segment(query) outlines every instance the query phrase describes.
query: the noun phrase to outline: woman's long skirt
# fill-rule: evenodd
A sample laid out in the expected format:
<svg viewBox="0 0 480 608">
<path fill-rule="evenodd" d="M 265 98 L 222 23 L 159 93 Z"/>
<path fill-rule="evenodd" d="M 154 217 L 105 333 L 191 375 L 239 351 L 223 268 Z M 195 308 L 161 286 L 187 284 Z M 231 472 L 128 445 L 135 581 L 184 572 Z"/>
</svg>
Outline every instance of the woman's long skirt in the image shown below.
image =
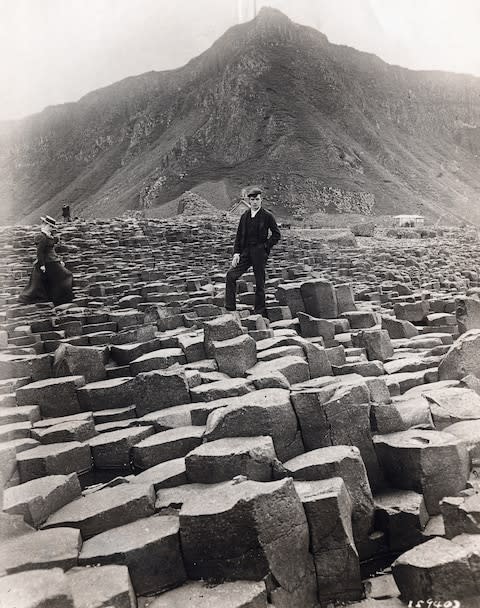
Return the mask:
<svg viewBox="0 0 480 608">
<path fill-rule="evenodd" d="M 73 287 L 73 276 L 71 272 L 63 266 L 60 262 L 53 261 L 45 264 L 45 274 L 41 271 L 38 263 L 35 263 L 27 285 L 19 297 L 20 302 L 26 304 L 45 302 L 52 302 L 55 306 L 66 303 L 71 302 L 73 298 L 72 285 Z"/>
</svg>

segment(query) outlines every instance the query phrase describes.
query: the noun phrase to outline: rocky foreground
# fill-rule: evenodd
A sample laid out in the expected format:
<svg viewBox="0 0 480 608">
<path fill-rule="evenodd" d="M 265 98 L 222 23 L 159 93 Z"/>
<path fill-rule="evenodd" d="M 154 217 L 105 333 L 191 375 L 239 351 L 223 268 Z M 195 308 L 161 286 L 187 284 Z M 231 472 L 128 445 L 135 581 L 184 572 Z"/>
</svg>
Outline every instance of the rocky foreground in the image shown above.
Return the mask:
<svg viewBox="0 0 480 608">
<path fill-rule="evenodd" d="M 206 219 L 177 218 L 173 221 L 125 219 L 73 223 L 62 228 L 63 257 L 76 278 L 75 302 L 52 309 L 49 305 L 22 306 L 15 303 L 35 259 L 32 227 L 9 227 L 0 232 L 2 264 L 0 382 L 0 473 L 3 491 L 3 512 L 0 518 L 0 606 L 7 608 L 310 608 L 348 601 L 358 608 L 392 608 L 430 599 L 450 605 L 476 606 L 480 593 L 480 484 L 476 476 L 480 451 L 480 243 L 457 229 L 427 240 L 362 239 L 360 247 L 339 248 L 285 233 L 268 266 L 268 321 L 250 313 L 254 298 L 252 273 L 239 283 L 239 311 L 224 315 L 223 290 L 235 226 Z"/>
</svg>

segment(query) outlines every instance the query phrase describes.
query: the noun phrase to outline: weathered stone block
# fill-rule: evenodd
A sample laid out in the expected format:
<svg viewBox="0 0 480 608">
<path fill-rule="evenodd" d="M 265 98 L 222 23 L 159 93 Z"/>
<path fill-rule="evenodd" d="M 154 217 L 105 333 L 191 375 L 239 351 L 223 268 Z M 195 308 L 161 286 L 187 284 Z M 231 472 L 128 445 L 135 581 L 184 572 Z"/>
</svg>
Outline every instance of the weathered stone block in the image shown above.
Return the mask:
<svg viewBox="0 0 480 608">
<path fill-rule="evenodd" d="M 449 388 L 424 392 L 424 397 L 428 403 L 435 428 L 441 430 L 450 425 L 465 420 L 473 420 L 480 419 L 480 397 L 475 391 L 465 388 L 453 388 Z"/>
<path fill-rule="evenodd" d="M 310 536 L 310 545 L 314 558 L 318 588 L 318 595 L 322 603 L 360 599 L 364 593 L 360 573 L 360 564 L 352 533 L 352 503 L 342 478 L 335 477 L 324 481 L 295 482 L 295 488 L 300 497 L 306 514 Z"/>
<path fill-rule="evenodd" d="M 177 516 L 163 516 L 161 517 L 150 517 L 129 523 L 104 532 L 85 542 L 79 558 L 80 565 L 107 564 L 116 564 L 128 566 L 133 586 L 137 595 L 158 593 L 185 581 L 186 577 L 180 549 L 179 536 L 179 524 Z"/>
<path fill-rule="evenodd" d="M 320 279 L 313 279 L 302 283 L 300 288 L 305 308 L 306 313 L 315 317 L 324 319 L 335 318 L 338 316 L 338 309 L 334 285 L 326 280 Z"/>
<path fill-rule="evenodd" d="M 199 426 L 189 426 L 168 430 L 154 434 L 138 442 L 132 449 L 132 457 L 134 466 L 140 469 L 147 469 L 163 462 L 184 457 L 191 451 L 201 444 L 205 427 Z"/>
<path fill-rule="evenodd" d="M 448 539 L 463 534 L 480 534 L 480 494 L 474 494 L 469 496 L 457 496 L 447 497 L 440 501 L 440 508 L 444 523 L 445 534 Z"/>
<path fill-rule="evenodd" d="M 78 399 L 81 407 L 83 411 L 96 411 L 124 407 L 135 403 L 135 398 L 137 394 L 134 385 L 134 379 L 129 377 L 116 378 L 89 383 L 77 391 Z"/>
<path fill-rule="evenodd" d="M 480 420 L 468 420 L 466 421 L 458 422 L 444 428 L 443 430 L 463 441 L 466 446 L 470 456 L 472 463 L 480 461 Z"/>
<path fill-rule="evenodd" d="M 243 334 L 243 331 L 237 319 L 233 315 L 227 314 L 226 315 L 222 315 L 213 320 L 205 322 L 203 326 L 204 330 L 204 349 L 207 357 L 214 357 L 214 347 L 213 343 L 217 341 L 227 340 L 234 338 Z"/>
<path fill-rule="evenodd" d="M 185 356 L 188 363 L 199 361 L 207 358 L 206 352 L 205 352 L 203 336 L 200 334 L 195 334 L 191 335 L 182 335 L 178 336 L 178 342 Z"/>
<path fill-rule="evenodd" d="M 160 596 L 152 599 L 149 603 L 149 608 L 172 608 L 177 606 L 183 608 L 268 608 L 267 601 L 267 591 L 263 582 L 240 581 L 226 582 L 213 586 L 203 581 L 189 581 L 179 588 L 168 591 Z"/>
<path fill-rule="evenodd" d="M 316 337 L 321 336 L 327 341 L 334 339 L 335 331 L 335 326 L 333 322 L 325 319 L 317 318 L 305 313 L 299 312 L 297 316 L 300 323 L 300 332 L 303 337 Z"/>
<path fill-rule="evenodd" d="M 229 480 L 238 475 L 243 475 L 252 480 L 259 481 L 271 481 L 273 477 L 273 471 L 279 464 L 277 460 L 273 442 L 271 437 L 262 436 L 258 437 L 225 438 L 203 444 L 191 451 L 185 458 L 186 474 L 191 483 L 217 483 Z"/>
<path fill-rule="evenodd" d="M 347 312 L 356 311 L 356 306 L 354 300 L 354 295 L 352 286 L 349 282 L 344 284 L 339 284 L 335 285 L 335 296 L 336 296 L 338 315 Z"/>
<path fill-rule="evenodd" d="M 17 355 L 0 353 L 0 379 L 19 378 L 29 377 L 34 381 L 45 379 L 51 376 L 51 355 Z"/>
<path fill-rule="evenodd" d="M 94 423 L 93 417 L 85 420 L 73 420 L 41 428 L 36 428 L 32 429 L 31 434 L 32 438 L 43 444 L 60 443 L 71 441 L 84 442 L 92 438 L 97 434 Z"/>
<path fill-rule="evenodd" d="M 305 312 L 305 307 L 301 291 L 300 284 L 280 284 L 277 288 L 276 294 L 279 304 L 283 307 L 285 306 L 289 308 L 291 315 L 289 318 L 296 317 L 298 312 Z M 270 321 L 274 321 L 278 320 L 269 317 Z M 285 319 L 286 317 L 282 315 L 281 319 Z"/>
<path fill-rule="evenodd" d="M 430 309 L 428 300 L 422 300 L 417 302 L 395 303 L 394 306 L 394 311 L 397 319 L 406 320 L 415 323 L 425 323 L 428 314 Z"/>
<path fill-rule="evenodd" d="M 246 437 L 268 435 L 272 437 L 276 453 L 282 462 L 303 452 L 303 445 L 296 417 L 290 401 L 289 392 L 281 389 L 264 389 L 232 400 L 232 404 L 215 410 L 208 417 L 204 440 L 211 441 L 228 437 Z"/>
<path fill-rule="evenodd" d="M 221 380 L 206 384 L 193 388 L 190 392 L 192 402 L 209 402 L 229 397 L 234 397 L 248 394 L 254 391 L 255 387 L 252 381 L 248 379 L 239 378 L 235 379 Z M 254 369 L 258 366 L 255 366 L 251 369 Z"/>
<path fill-rule="evenodd" d="M 169 488 L 185 484 L 188 482 L 186 475 L 185 458 L 177 458 L 152 467 L 135 476 L 132 481 L 132 485 L 139 483 L 143 484 L 147 483 L 152 485 L 156 491 L 161 488 Z"/>
<path fill-rule="evenodd" d="M 387 435 L 378 435 L 373 438 L 379 461 L 387 478 L 394 487 L 413 490 L 424 496 L 426 507 L 430 515 L 439 513 L 439 502 L 443 497 L 455 495 L 465 488 L 469 472 L 469 458 L 465 445 L 455 437 L 444 432 L 414 429 Z"/>
<path fill-rule="evenodd" d="M 407 490 L 389 490 L 375 495 L 375 529 L 384 531 L 391 552 L 400 552 L 405 551 L 423 542 L 422 532 L 428 521 L 429 517 L 425 507 L 423 496 L 415 492 Z"/>
<path fill-rule="evenodd" d="M 472 329 L 480 329 L 480 300 L 465 296 L 458 296 L 455 301 L 455 305 L 456 309 L 455 312 L 459 333 L 462 334 Z"/>
<path fill-rule="evenodd" d="M 319 388 L 305 389 L 292 392 L 292 402 L 299 421 L 305 448 L 311 450 L 322 447 L 341 445 L 353 445 L 358 447 L 366 466 L 370 482 L 375 488 L 379 485 L 382 478 L 371 437 L 370 420 L 369 390 L 365 383 L 360 382 L 355 384 L 332 384 Z"/>
<path fill-rule="evenodd" d="M 310 451 L 284 463 L 285 470 L 296 480 L 308 481 L 326 480 L 336 476 L 342 478 L 352 500 L 352 525 L 355 542 L 361 556 L 365 553 L 368 543 L 368 536 L 373 526 L 374 506 L 372 494 L 365 467 L 358 448 L 350 446 L 333 446 Z"/>
<path fill-rule="evenodd" d="M 0 578 L 0 599 L 2 608 L 84 608 L 79 604 L 74 603 L 73 596 L 66 577 L 61 568 L 53 568 L 49 570 L 43 569 L 21 572 Z"/>
<path fill-rule="evenodd" d="M 386 330 L 370 329 L 359 332 L 357 337 L 359 346 L 365 348 L 368 360 L 373 361 L 377 360 L 382 362 L 386 361 L 392 357 L 394 352 L 388 332 Z"/>
<path fill-rule="evenodd" d="M 137 603 L 127 566 L 117 565 L 108 565 L 97 567 L 74 567 L 65 574 L 74 599 L 75 608 L 96 608 L 102 606 L 112 606 L 112 608 L 136 608 Z"/>
<path fill-rule="evenodd" d="M 177 363 L 180 364 L 185 364 L 187 360 L 181 348 L 162 348 L 162 349 L 149 352 L 137 358 L 130 362 L 130 369 L 131 375 L 136 375 L 142 372 L 146 372 L 156 370 L 163 370 Z"/>
<path fill-rule="evenodd" d="M 73 441 L 71 442 L 43 445 L 41 445 L 17 454 L 17 465 L 20 478 L 22 483 L 48 475 L 66 475 L 74 472 L 81 474 L 89 471 L 92 467 L 92 462 L 90 448 L 88 445 Z"/>
<path fill-rule="evenodd" d="M 212 342 L 214 355 L 219 371 L 227 374 L 232 377 L 243 377 L 246 371 L 257 363 L 256 343 L 254 339 L 248 335 L 242 335 L 226 340 Z"/>
<path fill-rule="evenodd" d="M 110 488 L 105 488 L 82 497 L 68 504 L 49 517 L 43 527 L 48 528 L 67 527 L 79 529 L 84 540 L 111 529 L 148 516 L 153 515 L 155 496 L 153 486 L 148 483 L 136 483 L 134 484 L 123 484 Z"/>
<path fill-rule="evenodd" d="M 301 357 L 289 355 L 284 357 L 277 358 L 267 362 L 258 363 L 249 370 L 249 374 L 256 375 L 267 375 L 273 371 L 279 371 L 285 376 L 290 384 L 295 384 L 306 381 L 310 379 L 310 372 L 308 362 Z"/>
<path fill-rule="evenodd" d="M 36 527 L 45 522 L 50 515 L 81 495 L 81 488 L 76 474 L 66 475 L 53 475 L 33 480 L 4 490 L 3 510 L 8 513 L 20 514 L 28 524 Z"/>
<path fill-rule="evenodd" d="M 418 329 L 409 321 L 405 320 L 397 319 L 390 317 L 382 316 L 381 323 L 381 327 L 387 331 L 391 339 L 411 338 L 418 335 Z"/>
<path fill-rule="evenodd" d="M 371 412 L 375 430 L 381 434 L 387 434 L 407 430 L 413 427 L 429 428 L 434 429 L 428 402 L 423 396 L 407 398 L 405 395 L 401 397 L 395 397 L 391 403 L 372 403 L 372 407 Z"/>
<path fill-rule="evenodd" d="M 94 463 L 97 469 L 113 469 L 117 468 L 121 469 L 129 467 L 133 456 L 131 452 L 133 447 L 147 437 L 154 434 L 154 430 L 153 426 L 140 426 L 102 433 L 88 442 L 90 447 Z"/>
<path fill-rule="evenodd" d="M 66 570 L 77 565 L 79 552 L 81 545 L 81 539 L 79 531 L 69 527 L 60 527 L 54 530 L 44 530 L 18 537 L 1 543 L 0 550 L 0 577 L 5 575 L 24 571 L 58 567 Z"/>
<path fill-rule="evenodd" d="M 69 344 L 61 344 L 55 351 L 53 366 L 53 373 L 55 377 L 66 376 L 83 376 L 87 383 L 106 379 L 106 373 L 105 364 L 108 359 L 108 350 L 104 347 L 89 347 L 77 346 Z"/>
<path fill-rule="evenodd" d="M 440 363 L 438 370 L 440 380 L 452 380 L 450 379 L 460 380 L 469 374 L 473 375 L 480 379 L 480 329 L 472 329 L 460 336 L 451 347 Z"/>
<path fill-rule="evenodd" d="M 475 576 L 470 562 L 471 552 L 460 544 L 441 538 L 436 538 L 417 546 L 403 554 L 392 564 L 392 571 L 397 585 L 404 601 L 416 602 L 420 599 L 430 598 L 434 601 L 445 601 L 449 598 L 460 600 L 469 596 L 478 596 L 478 575 Z"/>
<path fill-rule="evenodd" d="M 340 315 L 341 318 L 347 319 L 352 329 L 361 329 L 373 327 L 377 324 L 377 320 L 374 313 L 369 311 L 354 311 L 350 312 L 345 312 Z"/>
<path fill-rule="evenodd" d="M 40 410 L 39 406 L 33 405 L 27 406 L 23 406 L 0 408 L 0 426 L 14 424 L 27 421 L 31 424 L 40 420 Z"/>
<path fill-rule="evenodd" d="M 69 376 L 71 377 L 54 378 L 38 381 L 24 386 L 17 389 L 16 393 L 17 403 L 21 405 L 39 404 L 42 417 L 51 417 L 74 414 L 80 411 L 80 407 L 77 395 L 77 389 L 85 385 L 85 379 L 81 376 Z"/>
<path fill-rule="evenodd" d="M 280 586 L 290 593 L 299 587 L 310 564 L 308 527 L 303 509 L 290 478 L 276 482 L 262 482 L 246 481 L 238 484 L 226 483 L 213 486 L 196 497 L 192 496 L 185 501 L 180 512 L 180 530 L 182 546 L 187 573 L 190 578 L 236 579 L 259 580 L 271 572 Z"/>
<path fill-rule="evenodd" d="M 153 411 L 190 402 L 190 393 L 185 371 L 179 368 L 173 368 L 173 369 L 147 372 L 138 374 L 134 379 L 135 403 L 138 416 L 142 416 Z"/>
</svg>

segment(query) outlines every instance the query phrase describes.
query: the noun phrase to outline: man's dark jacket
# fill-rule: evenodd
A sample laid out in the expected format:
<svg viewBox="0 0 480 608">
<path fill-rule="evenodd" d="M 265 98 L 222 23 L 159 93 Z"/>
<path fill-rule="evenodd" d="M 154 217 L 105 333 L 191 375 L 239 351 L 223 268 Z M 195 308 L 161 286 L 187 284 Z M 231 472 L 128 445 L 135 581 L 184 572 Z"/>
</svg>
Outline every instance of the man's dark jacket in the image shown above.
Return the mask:
<svg viewBox="0 0 480 608">
<path fill-rule="evenodd" d="M 264 243 L 268 254 L 271 249 L 280 239 L 281 235 L 275 219 L 271 212 L 262 207 L 258 210 L 258 234 L 257 243 Z M 240 253 L 247 248 L 247 219 L 250 213 L 250 209 L 247 209 L 240 218 L 234 246 L 234 253 Z M 268 237 L 269 228 L 272 236 Z"/>
</svg>

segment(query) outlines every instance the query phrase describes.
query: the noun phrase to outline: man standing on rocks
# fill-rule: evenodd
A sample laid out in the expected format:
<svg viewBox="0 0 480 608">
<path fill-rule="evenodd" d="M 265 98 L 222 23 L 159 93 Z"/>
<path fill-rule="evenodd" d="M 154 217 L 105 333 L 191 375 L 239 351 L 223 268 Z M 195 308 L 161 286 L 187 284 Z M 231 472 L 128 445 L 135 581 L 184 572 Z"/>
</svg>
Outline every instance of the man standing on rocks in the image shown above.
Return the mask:
<svg viewBox="0 0 480 608">
<path fill-rule="evenodd" d="M 272 213 L 262 207 L 262 191 L 257 185 L 247 189 L 247 196 L 251 207 L 242 214 L 239 222 L 234 247 L 234 253 L 231 267 L 226 276 L 226 283 L 225 306 L 228 311 L 234 311 L 236 307 L 236 282 L 252 265 L 256 283 L 255 304 L 254 313 L 266 316 L 265 295 L 265 266 L 272 248 L 279 240 L 281 235 L 274 217 Z"/>
</svg>

